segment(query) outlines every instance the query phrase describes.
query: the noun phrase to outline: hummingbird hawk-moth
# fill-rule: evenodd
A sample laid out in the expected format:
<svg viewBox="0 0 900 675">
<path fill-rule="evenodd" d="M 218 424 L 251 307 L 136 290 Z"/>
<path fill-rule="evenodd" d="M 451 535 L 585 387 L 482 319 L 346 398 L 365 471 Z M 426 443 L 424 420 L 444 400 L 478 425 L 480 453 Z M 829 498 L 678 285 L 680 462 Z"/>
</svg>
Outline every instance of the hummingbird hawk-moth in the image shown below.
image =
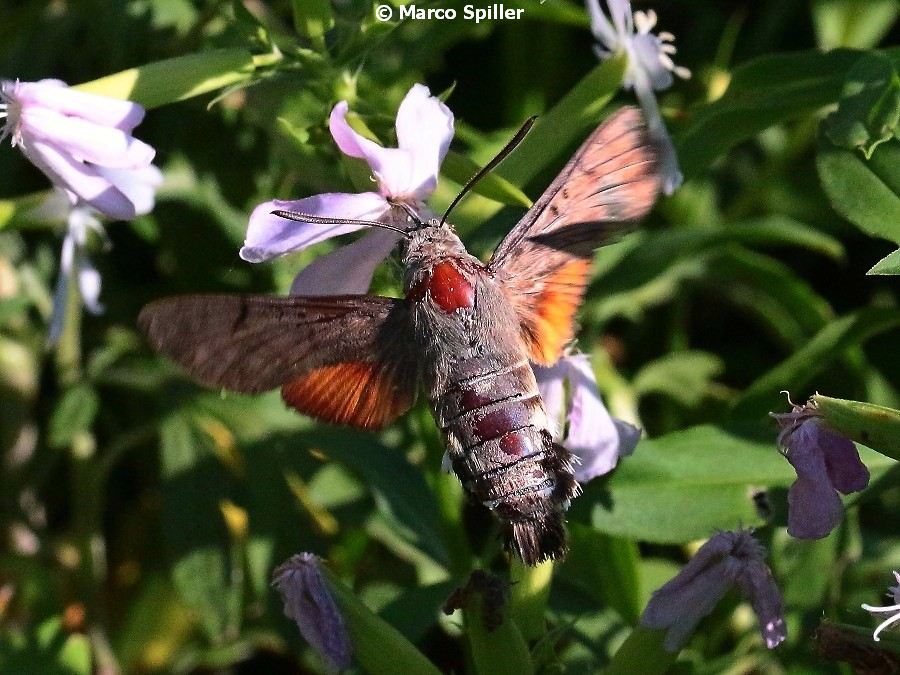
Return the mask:
<svg viewBox="0 0 900 675">
<path fill-rule="evenodd" d="M 502 241 L 486 264 L 468 253 L 450 225 L 436 219 L 423 222 L 410 212 L 413 222 L 400 241 L 400 256 L 405 269 L 403 299 L 365 295 L 309 297 L 194 295 L 161 299 L 144 308 L 138 320 L 154 348 L 178 363 L 202 385 L 251 394 L 280 387 L 284 401 L 303 414 L 328 422 L 372 429 L 384 427 L 412 407 L 421 384 L 446 443 L 448 460 L 467 491 L 497 515 L 505 525 L 506 545 L 530 565 L 562 556 L 567 549 L 563 514 L 579 491 L 569 451 L 555 442 L 531 366 L 555 364 L 575 334 L 574 318 L 586 289 L 593 252 L 621 229 L 621 224 L 641 218 L 652 206 L 660 187 L 657 154 L 638 110 L 623 107 L 592 133 L 545 192 Z"/>
</svg>

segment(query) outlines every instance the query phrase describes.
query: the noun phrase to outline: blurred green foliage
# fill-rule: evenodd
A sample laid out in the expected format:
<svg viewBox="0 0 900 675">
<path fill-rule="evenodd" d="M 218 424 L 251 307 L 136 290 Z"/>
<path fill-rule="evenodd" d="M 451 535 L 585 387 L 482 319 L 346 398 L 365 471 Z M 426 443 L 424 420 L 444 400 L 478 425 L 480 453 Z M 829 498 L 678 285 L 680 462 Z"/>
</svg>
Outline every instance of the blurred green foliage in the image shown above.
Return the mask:
<svg viewBox="0 0 900 675">
<path fill-rule="evenodd" d="M 325 427 L 287 411 L 276 394 L 252 397 L 201 391 L 147 349 L 134 324 L 141 305 L 166 294 L 204 291 L 285 293 L 296 270 L 338 243 L 328 242 L 268 264 L 251 266 L 237 258 L 250 210 L 260 201 L 352 189 L 369 178 L 356 162 L 340 156 L 325 125 L 330 108 L 343 98 L 374 135 L 390 145 L 395 107 L 413 82 L 444 93 L 457 118 L 457 136 L 433 205 L 439 213 L 474 168 L 484 164 L 529 114 L 542 115 L 529 139 L 453 215 L 471 252 L 485 257 L 603 115 L 621 80 L 622 60 L 596 65 L 584 7 L 569 0 L 515 0 L 525 18 L 514 22 L 418 21 L 379 23 L 368 0 L 288 1 L 149 0 L 60 2 L 29 0 L 0 8 L 0 76 L 25 80 L 54 77 L 96 88 L 119 87 L 153 107 L 137 134 L 156 148 L 166 179 L 153 214 L 109 226 L 110 248 L 96 256 L 103 278 L 104 315 L 71 319 L 58 349 L 45 345 L 62 226 L 28 216 L 47 186 L 43 177 L 9 146 L 0 150 L 0 446 L 3 460 L 0 525 L 8 545 L 0 555 L 0 668 L 5 672 L 320 672 L 324 666 L 300 640 L 268 583 L 272 568 L 293 553 L 308 549 L 327 559 L 366 670 L 389 673 L 403 659 L 412 669 L 483 673 L 514 672 L 626 672 L 659 651 L 658 636 L 633 629 L 650 593 L 673 575 L 699 540 L 719 528 L 756 525 L 787 601 L 788 643 L 766 652 L 747 607 L 730 595 L 700 627 L 672 673 L 842 672 L 819 653 L 814 637 L 820 619 L 869 627 L 859 604 L 878 600 L 900 563 L 900 469 L 884 455 L 862 450 L 874 479 L 832 536 L 815 543 L 786 536 L 786 491 L 794 472 L 777 451 L 769 410 L 785 410 L 782 388 L 799 400 L 813 393 L 900 408 L 898 253 L 900 231 L 899 46 L 897 0 L 780 0 L 635 3 L 658 11 L 661 26 L 679 36 L 679 59 L 695 76 L 662 95 L 661 104 L 688 181 L 660 203 L 641 230 L 599 253 L 581 319 L 579 347 L 590 354 L 612 413 L 640 422 L 647 436 L 614 473 L 590 484 L 570 509 L 571 556 L 550 572 L 514 570 L 509 616 L 498 634 L 481 625 L 478 597 L 450 618 L 440 608 L 476 567 L 508 575 L 493 519 L 440 470 L 442 443 L 423 403 L 380 435 Z M 398 294 L 397 265 L 388 263 L 376 276 L 375 292 Z M 128 70 L 176 57 L 198 65 L 166 83 L 174 67 Z"/>
</svg>

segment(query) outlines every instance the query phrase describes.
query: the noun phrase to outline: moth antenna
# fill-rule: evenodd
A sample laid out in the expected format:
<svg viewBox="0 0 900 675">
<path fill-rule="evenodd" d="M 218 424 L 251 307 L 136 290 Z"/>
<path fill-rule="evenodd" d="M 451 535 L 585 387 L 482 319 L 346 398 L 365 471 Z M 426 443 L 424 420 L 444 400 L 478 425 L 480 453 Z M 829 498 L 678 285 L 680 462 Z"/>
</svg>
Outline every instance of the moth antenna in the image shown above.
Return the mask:
<svg viewBox="0 0 900 675">
<path fill-rule="evenodd" d="M 355 219 L 323 217 L 305 213 L 283 210 L 273 210 L 271 214 L 290 220 L 315 224 L 332 225 L 336 225 L 345 224 L 379 228 L 393 231 L 407 238 L 411 236 L 406 230 L 384 223 L 378 221 Z"/>
<path fill-rule="evenodd" d="M 512 153 L 524 139 L 531 129 L 537 119 L 537 116 L 532 116 L 527 119 L 516 133 L 504 147 L 480 170 L 467 181 L 461 190 L 448 207 L 441 218 L 440 225 L 444 224 L 449 214 L 452 210 L 470 190 L 474 185 Z"/>
</svg>

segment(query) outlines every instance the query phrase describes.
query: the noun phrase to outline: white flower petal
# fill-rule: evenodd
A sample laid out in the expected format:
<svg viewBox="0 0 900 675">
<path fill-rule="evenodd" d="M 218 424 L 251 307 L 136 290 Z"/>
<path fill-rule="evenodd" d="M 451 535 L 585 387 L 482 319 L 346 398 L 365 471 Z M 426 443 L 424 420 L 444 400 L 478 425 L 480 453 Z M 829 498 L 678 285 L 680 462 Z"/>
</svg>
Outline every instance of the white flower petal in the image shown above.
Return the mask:
<svg viewBox="0 0 900 675">
<path fill-rule="evenodd" d="M 135 207 L 122 192 L 90 166 L 76 161 L 52 145 L 39 141 L 33 141 L 23 150 L 27 157 L 58 186 L 63 186 L 76 195 L 81 200 L 113 219 L 129 220 L 135 217 Z"/>
<path fill-rule="evenodd" d="M 649 34 L 635 36 L 632 41 L 633 53 L 642 68 L 649 78 L 652 88 L 658 91 L 669 88 L 675 82 L 671 71 L 675 66 L 671 60 L 662 50 L 662 43 L 655 35 Z M 667 59 L 672 68 L 667 68 L 663 59 Z"/>
<path fill-rule="evenodd" d="M 613 23 L 619 35 L 631 35 L 634 31 L 634 25 L 630 0 L 607 0 L 607 4 L 610 10 L 610 15 Z"/>
<path fill-rule="evenodd" d="M 532 366 L 550 426 L 549 430 L 555 439 L 559 439 L 563 429 L 566 404 L 564 381 L 568 370 L 559 361 L 551 367 Z"/>
<path fill-rule="evenodd" d="M 56 111 L 65 115 L 76 117 L 125 131 L 132 131 L 144 118 L 144 109 L 139 105 L 132 102 L 83 92 L 69 88 L 63 81 L 46 79 L 36 82 L 25 82 L 15 83 L 14 95 L 21 102 L 38 106 Z"/>
<path fill-rule="evenodd" d="M 350 156 L 365 159 L 371 168 L 378 183 L 379 191 L 383 197 L 398 201 L 408 198 L 416 198 L 414 175 L 413 156 L 411 152 L 397 148 L 385 148 L 359 134 L 346 123 L 347 103 L 343 101 L 336 105 L 331 114 L 329 124 L 332 135 L 341 151 Z"/>
<path fill-rule="evenodd" d="M 586 4 L 590 17 L 591 27 L 591 31 L 595 38 L 602 43 L 607 49 L 606 55 L 608 56 L 617 51 L 620 45 L 620 40 L 615 28 L 602 10 L 599 0 L 586 0 Z"/>
<path fill-rule="evenodd" d="M 324 295 L 363 294 L 368 291 L 375 269 L 393 250 L 399 239 L 399 235 L 387 230 L 373 229 L 358 240 L 317 258 L 306 267 L 295 277 L 291 289 L 291 295 L 320 296 Z"/>
<path fill-rule="evenodd" d="M 62 242 L 60 262 L 57 281 L 54 292 L 52 313 L 48 332 L 47 343 L 51 345 L 55 344 L 61 335 L 65 322 L 65 314 L 68 302 L 69 283 L 71 279 L 75 253 L 75 242 L 68 232 Z"/>
<path fill-rule="evenodd" d="M 42 108 L 27 108 L 21 113 L 20 130 L 24 139 L 35 138 L 48 142 L 82 160 L 103 166 L 114 168 L 138 168 L 149 165 L 155 154 L 155 150 L 149 145 L 118 129 L 77 118 L 64 115 L 54 111 Z"/>
<path fill-rule="evenodd" d="M 375 220 L 382 216 L 390 207 L 380 195 L 368 192 L 359 194 L 327 193 L 299 200 L 286 201 L 278 200 L 263 203 L 256 207 L 251 215 L 245 242 L 240 252 L 240 257 L 249 262 L 261 262 L 305 247 L 335 236 L 355 231 L 360 226 L 347 224 L 337 225 L 311 224 L 289 220 L 272 214 L 272 210 L 288 210 L 326 217 Z"/>
<path fill-rule="evenodd" d="M 396 130 L 399 148 L 410 153 L 412 160 L 412 192 L 418 199 L 426 199 L 434 190 L 437 183 L 439 168 L 448 150 L 454 134 L 454 116 L 447 106 L 436 97 L 431 95 L 428 88 L 420 84 L 415 84 L 406 95 L 398 110 L 396 121 Z"/>
<path fill-rule="evenodd" d="M 82 253 L 78 254 L 77 275 L 77 280 L 79 289 L 83 303 L 88 312 L 96 315 L 101 314 L 104 310 L 103 306 L 99 301 L 99 297 L 101 289 L 101 277 L 99 272 L 91 263 L 87 256 Z"/>
<path fill-rule="evenodd" d="M 634 90 L 645 116 L 649 132 L 657 144 L 660 172 L 662 176 L 662 189 L 665 194 L 670 195 L 683 183 L 683 177 L 674 146 L 663 121 L 653 90 L 647 79 L 645 74 L 641 71 L 634 83 Z"/>
<path fill-rule="evenodd" d="M 145 215 L 154 209 L 156 192 L 163 181 L 163 175 L 159 168 L 151 164 L 137 169 L 114 169 L 103 167 L 96 167 L 98 173 L 108 180 L 132 202 L 136 215 Z"/>
<path fill-rule="evenodd" d="M 569 429 L 563 444 L 582 461 L 575 470 L 576 480 L 585 483 L 612 470 L 618 462 L 620 454 L 620 432 L 601 399 L 593 370 L 586 355 L 580 354 L 562 359 L 569 366 L 570 404 L 568 415 Z M 620 422 L 634 430 L 627 435 L 636 443 L 635 435 L 639 438 L 640 432 L 626 423 Z M 632 444 L 628 451 L 634 450 Z"/>
</svg>

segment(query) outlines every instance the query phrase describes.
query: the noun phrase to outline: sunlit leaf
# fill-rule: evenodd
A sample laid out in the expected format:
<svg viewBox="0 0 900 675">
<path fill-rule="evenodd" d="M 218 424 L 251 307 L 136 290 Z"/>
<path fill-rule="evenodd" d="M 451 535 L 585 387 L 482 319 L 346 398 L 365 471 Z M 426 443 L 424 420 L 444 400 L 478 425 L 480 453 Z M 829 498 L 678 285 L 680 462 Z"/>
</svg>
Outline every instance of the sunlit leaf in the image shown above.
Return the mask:
<svg viewBox="0 0 900 675">
<path fill-rule="evenodd" d="M 733 411 L 742 417 L 763 417 L 768 411 L 778 409 L 780 391 L 785 390 L 799 391 L 808 385 L 816 375 L 852 346 L 860 344 L 872 336 L 900 326 L 900 311 L 885 309 L 867 309 L 836 320 L 827 325 L 806 344 L 778 365 L 757 379 L 733 404 Z"/>
<path fill-rule="evenodd" d="M 867 273 L 870 275 L 900 275 L 900 249 L 888 255 L 873 266 Z"/>
<path fill-rule="evenodd" d="M 823 121 L 824 134 L 836 145 L 846 149 L 861 149 L 866 159 L 870 158 L 876 147 L 894 137 L 900 117 L 900 77 L 894 64 L 885 56 L 873 52 L 861 57 L 848 73 L 837 109 Z"/>
<path fill-rule="evenodd" d="M 255 68 L 253 56 L 247 51 L 239 48 L 229 48 L 196 53 L 156 62 L 126 70 L 78 85 L 76 89 L 94 94 L 135 101 L 148 109 L 200 95 L 248 80 Z"/>
<path fill-rule="evenodd" d="M 768 487 L 787 487 L 797 478 L 794 470 L 776 448 L 774 425 L 770 437 L 753 432 L 708 426 L 699 426 L 640 442 L 633 455 L 624 460 L 604 484 L 589 484 L 585 494 L 572 505 L 579 513 L 589 508 L 590 523 L 596 528 L 612 535 L 662 543 L 681 543 L 710 536 L 717 530 L 760 525 L 765 521 L 754 499 L 755 493 Z M 863 447 L 861 455 L 872 473 L 879 473 L 892 465 L 891 461 Z"/>
<path fill-rule="evenodd" d="M 859 57 L 861 52 L 846 50 L 835 50 L 825 53 L 810 51 L 763 56 L 743 64 L 734 71 L 729 88 L 721 98 L 697 109 L 685 130 L 675 141 L 684 174 L 689 177 L 705 172 L 714 160 L 739 142 L 750 138 L 769 126 L 807 114 L 838 100 L 846 76 Z"/>
<path fill-rule="evenodd" d="M 839 148 L 823 139 L 819 147 L 816 162 L 819 176 L 826 194 L 835 210 L 869 235 L 885 238 L 900 244 L 900 140 L 894 140 L 880 145 L 868 161 L 857 152 Z"/>
</svg>

